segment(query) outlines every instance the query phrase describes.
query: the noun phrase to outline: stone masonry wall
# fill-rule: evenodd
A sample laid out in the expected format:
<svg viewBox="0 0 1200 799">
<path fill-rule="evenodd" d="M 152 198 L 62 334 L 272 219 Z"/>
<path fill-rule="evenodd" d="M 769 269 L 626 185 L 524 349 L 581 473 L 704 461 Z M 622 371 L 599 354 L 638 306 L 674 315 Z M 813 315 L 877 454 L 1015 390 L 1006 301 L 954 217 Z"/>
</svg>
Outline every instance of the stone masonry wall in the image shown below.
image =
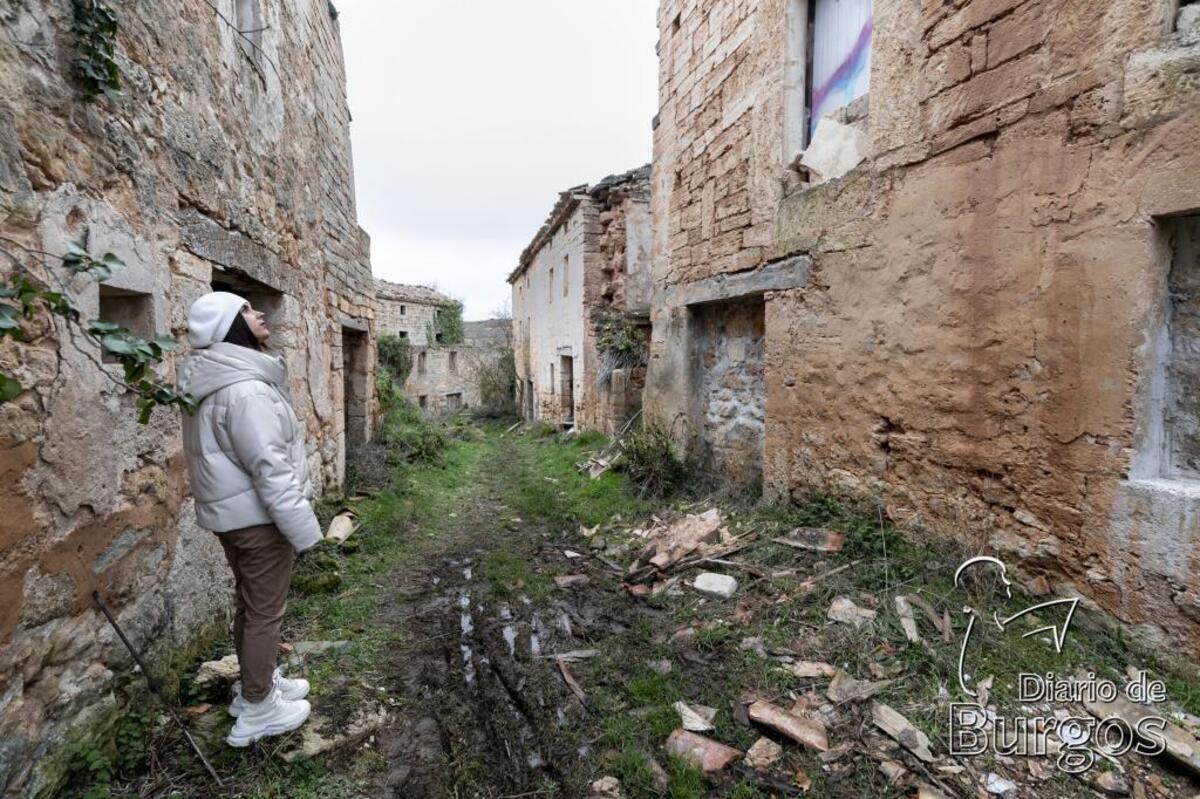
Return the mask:
<svg viewBox="0 0 1200 799">
<path fill-rule="evenodd" d="M 435 319 L 440 305 L 452 299 L 426 287 L 397 284 L 378 279 L 376 283 L 378 300 L 377 326 L 380 334 L 403 335 L 414 348 L 428 344 L 428 332 Z"/>
<path fill-rule="evenodd" d="M 1155 0 L 1116 3 L 980 0 L 956 3 L 875 0 L 866 161 L 843 177 L 812 187 L 799 185 L 779 137 L 788 114 L 782 10 L 776 2 L 666 1 L 660 7 L 663 101 L 655 152 L 655 337 L 647 397 L 655 415 L 668 421 L 687 406 L 677 344 L 687 339 L 688 298 L 720 299 L 751 288 L 765 297 L 765 486 L 773 497 L 822 489 L 883 502 L 891 518 L 999 552 L 1027 578 L 1044 573 L 1059 594 L 1079 594 L 1154 641 L 1194 647 L 1200 642 L 1200 490 L 1161 467 L 1163 364 L 1172 358 L 1166 334 L 1173 218 L 1200 212 L 1199 126 L 1200 13 Z M 763 122 L 742 132 L 751 175 L 772 175 L 773 187 L 751 188 L 749 204 L 776 219 L 768 239 L 743 238 L 742 249 L 729 254 L 704 196 L 719 147 L 734 165 L 748 162 L 722 137 L 734 115 Z M 742 251 L 747 275 L 726 272 Z"/>
<path fill-rule="evenodd" d="M 475 372 L 481 359 L 489 357 L 489 349 L 462 344 L 413 348 L 413 368 L 404 386 L 405 394 L 429 413 L 444 413 L 466 408 L 477 408 L 480 403 L 480 391 Z M 457 400 L 452 399 L 450 395 L 457 395 Z"/>
<path fill-rule="evenodd" d="M 304 426 L 317 488 L 336 485 L 343 475 L 346 419 L 368 419 L 373 398 L 367 390 L 345 408 L 343 385 L 372 385 L 374 292 L 366 237 L 355 221 L 349 123 L 338 29 L 325 0 L 261 0 L 261 52 L 251 48 L 203 2 L 116 3 L 123 96 L 85 103 L 73 75 L 72 4 L 64 0 L 17 0 L 0 10 L 0 235 L 27 247 L 62 254 L 68 240 L 79 240 L 93 253 L 116 252 L 128 265 L 109 284 L 134 296 L 141 310 L 129 317 L 146 331 L 185 339 L 187 305 L 217 283 L 234 286 L 267 311 L 274 347 L 288 362 L 293 401 Z M 86 341 L 70 346 L 63 325 L 39 317 L 27 342 L 0 344 L 0 367 L 18 377 L 27 391 L 0 407 L 0 682 L 0 784 L 11 795 L 52 795 L 61 773 L 61 746 L 75 737 L 104 741 L 130 690 L 139 690 L 128 656 L 90 602 L 98 589 L 160 676 L 225 623 L 230 602 L 228 572 L 215 538 L 195 525 L 175 411 L 157 410 L 148 426 L 136 425 L 133 401 L 104 377 Z M 88 320 L 113 301 L 82 277 L 68 287 Z M 343 336 L 363 349 L 347 360 L 362 373 L 343 379 Z M 231 0 L 218 0 L 224 15 L 236 23 L 239 14 Z M 175 355 L 162 367 L 163 378 L 174 380 Z"/>
</svg>

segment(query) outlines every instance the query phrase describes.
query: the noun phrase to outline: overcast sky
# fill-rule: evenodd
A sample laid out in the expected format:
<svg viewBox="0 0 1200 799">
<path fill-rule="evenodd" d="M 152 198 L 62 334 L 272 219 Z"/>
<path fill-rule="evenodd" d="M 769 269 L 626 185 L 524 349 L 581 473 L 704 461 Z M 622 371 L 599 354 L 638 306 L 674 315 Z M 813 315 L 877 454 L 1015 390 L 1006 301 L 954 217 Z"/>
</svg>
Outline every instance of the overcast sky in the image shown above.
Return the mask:
<svg viewBox="0 0 1200 799">
<path fill-rule="evenodd" d="M 651 120 L 657 105 L 655 1 L 651 0 L 518 0 L 502 3 L 474 0 L 342 0 L 337 3 L 347 64 L 359 221 L 370 235 L 374 275 L 397 282 L 427 284 L 464 301 L 467 320 L 488 318 L 511 296 L 505 279 L 563 189 L 640 166 L 651 159 Z"/>
</svg>

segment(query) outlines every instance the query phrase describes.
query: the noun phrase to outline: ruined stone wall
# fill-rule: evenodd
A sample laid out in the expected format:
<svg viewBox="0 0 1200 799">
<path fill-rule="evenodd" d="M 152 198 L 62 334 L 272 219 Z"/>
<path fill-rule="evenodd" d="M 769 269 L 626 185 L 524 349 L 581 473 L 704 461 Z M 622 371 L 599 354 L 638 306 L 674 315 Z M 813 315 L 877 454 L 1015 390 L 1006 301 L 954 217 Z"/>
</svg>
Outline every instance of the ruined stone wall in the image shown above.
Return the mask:
<svg viewBox="0 0 1200 799">
<path fill-rule="evenodd" d="M 377 326 L 380 335 L 388 334 L 402 336 L 408 339 L 411 345 L 415 347 L 427 345 L 429 331 L 435 320 L 440 304 L 451 301 L 449 297 L 422 286 L 409 286 L 377 280 L 378 303 Z"/>
<path fill-rule="evenodd" d="M 839 179 L 808 187 L 797 180 L 781 141 L 764 143 L 781 190 L 773 240 L 745 242 L 747 264 L 761 256 L 769 265 L 742 276 L 725 273 L 729 259 L 712 248 L 700 262 L 678 250 L 695 203 L 655 194 L 655 222 L 676 234 L 673 247 L 656 245 L 655 348 L 648 391 L 659 419 L 685 412 L 686 366 L 676 355 L 699 303 L 757 293 L 765 297 L 765 486 L 772 497 L 818 489 L 881 501 L 892 518 L 998 552 L 1026 576 L 1046 574 L 1058 593 L 1080 594 L 1156 641 L 1200 643 L 1197 484 L 1163 467 L 1164 409 L 1172 372 L 1169 322 L 1180 309 L 1167 292 L 1181 234 L 1174 217 L 1200 213 L 1200 151 L 1195 146 L 1200 93 L 1190 77 L 1200 63 L 1200 15 L 1186 11 L 1177 32 L 1175 4 L 1151 0 L 1117 3 L 981 0 L 952 4 L 875 0 L 866 161 Z M 676 2 L 662 4 L 663 114 L 656 136 L 655 192 L 692 168 L 709 169 L 711 145 L 681 148 L 670 139 L 718 142 L 725 114 L 680 105 L 681 85 L 707 86 L 708 71 L 680 65 L 679 52 L 705 53 L 710 33 L 686 28 L 691 15 L 722 19 L 748 5 L 753 20 L 773 3 L 687 3 L 680 44 L 669 41 Z M 779 44 L 765 35 L 766 54 L 747 51 L 737 67 L 767 57 L 786 75 Z M 787 121 L 787 93 L 781 85 L 765 112 Z M 750 34 L 726 33 L 729 42 L 754 41 L 762 22 Z"/>
<path fill-rule="evenodd" d="M 480 391 L 476 372 L 481 362 L 495 357 L 493 349 L 462 344 L 456 345 L 413 347 L 413 368 L 404 385 L 404 394 L 430 413 L 443 413 L 468 408 L 477 408 L 480 404 Z"/>
<path fill-rule="evenodd" d="M 81 241 L 92 253 L 115 252 L 129 265 L 109 283 L 134 299 L 144 332 L 186 338 L 186 307 L 216 283 L 237 289 L 268 312 L 273 347 L 287 358 L 294 406 L 306 429 L 310 463 L 318 489 L 341 482 L 347 421 L 370 418 L 374 298 L 366 237 L 355 220 L 347 109 L 338 29 L 324 0 L 264 0 L 259 6 L 261 52 L 249 47 L 205 3 L 116 3 L 123 96 L 85 103 L 75 80 L 71 4 L 65 0 L 17 0 L 0 11 L 0 234 L 31 248 L 62 254 L 68 240 Z M 99 590 L 160 675 L 226 622 L 230 579 L 215 537 L 197 528 L 187 485 L 176 411 L 158 410 L 147 427 L 136 424 L 133 401 L 105 378 L 87 341 L 70 346 L 63 324 L 38 318 L 28 342 L 0 344 L 0 365 L 28 389 L 12 402 L 0 404 L 0 672 L 0 784 L 13 794 L 54 793 L 63 742 L 78 736 L 106 740 L 134 677 L 128 656 L 91 604 L 91 591 Z M 68 286 L 87 320 L 118 302 L 82 277 Z M 217 3 L 231 21 L 239 17 L 230 0 Z M 162 368 L 163 379 L 174 380 L 175 355 Z M 350 414 L 343 394 L 348 386 L 357 391 Z M 343 374 L 344 355 L 355 371 Z"/>
<path fill-rule="evenodd" d="M 693 317 L 691 367 L 693 371 L 690 382 L 694 388 L 690 416 L 696 426 L 689 432 L 696 440 L 691 452 L 698 461 L 733 484 L 754 483 L 762 473 L 764 419 L 765 415 L 764 366 L 764 310 L 761 298 L 700 305 Z"/>
</svg>

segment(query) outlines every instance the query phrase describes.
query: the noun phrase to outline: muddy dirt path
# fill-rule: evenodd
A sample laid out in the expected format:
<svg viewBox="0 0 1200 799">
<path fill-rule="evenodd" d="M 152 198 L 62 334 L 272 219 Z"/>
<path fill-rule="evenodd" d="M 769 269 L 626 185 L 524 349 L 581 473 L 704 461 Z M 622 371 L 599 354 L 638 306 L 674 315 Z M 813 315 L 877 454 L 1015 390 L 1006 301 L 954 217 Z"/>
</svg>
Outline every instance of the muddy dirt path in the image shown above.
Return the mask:
<svg viewBox="0 0 1200 799">
<path fill-rule="evenodd" d="M 516 563 L 518 574 L 526 564 L 561 556 L 561 549 L 546 540 L 557 533 L 516 517 L 504 500 L 532 467 L 521 448 L 501 445 L 489 449 L 476 466 L 471 485 L 452 510 L 460 543 L 430 561 L 424 572 L 397 589 L 380 620 L 401 630 L 403 642 L 390 653 L 391 692 L 404 698 L 397 717 L 380 736 L 380 750 L 390 764 L 374 795 L 404 797 L 507 797 L 544 795 L 583 796 L 587 786 L 578 770 L 589 752 L 589 744 L 572 736 L 573 721 L 589 711 L 568 688 L 555 661 L 548 655 L 586 648 L 592 630 L 605 634 L 624 631 L 631 615 L 655 612 L 581 592 L 532 599 L 516 579 L 515 591 L 496 591 L 509 575 L 480 576 L 480 565 L 491 573 Z"/>
</svg>

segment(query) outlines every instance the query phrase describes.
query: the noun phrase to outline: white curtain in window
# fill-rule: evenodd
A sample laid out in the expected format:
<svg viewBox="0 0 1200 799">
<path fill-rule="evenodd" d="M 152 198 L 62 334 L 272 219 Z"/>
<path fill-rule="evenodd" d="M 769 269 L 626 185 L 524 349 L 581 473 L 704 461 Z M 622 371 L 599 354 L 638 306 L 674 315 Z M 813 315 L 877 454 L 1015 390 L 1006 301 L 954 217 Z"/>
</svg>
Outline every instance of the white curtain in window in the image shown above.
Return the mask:
<svg viewBox="0 0 1200 799">
<path fill-rule="evenodd" d="M 844 106 L 867 93 L 869 87 L 870 57 L 872 29 L 872 0 L 816 0 L 814 26 L 811 128 L 814 132 L 821 117 L 830 111 Z"/>
</svg>

